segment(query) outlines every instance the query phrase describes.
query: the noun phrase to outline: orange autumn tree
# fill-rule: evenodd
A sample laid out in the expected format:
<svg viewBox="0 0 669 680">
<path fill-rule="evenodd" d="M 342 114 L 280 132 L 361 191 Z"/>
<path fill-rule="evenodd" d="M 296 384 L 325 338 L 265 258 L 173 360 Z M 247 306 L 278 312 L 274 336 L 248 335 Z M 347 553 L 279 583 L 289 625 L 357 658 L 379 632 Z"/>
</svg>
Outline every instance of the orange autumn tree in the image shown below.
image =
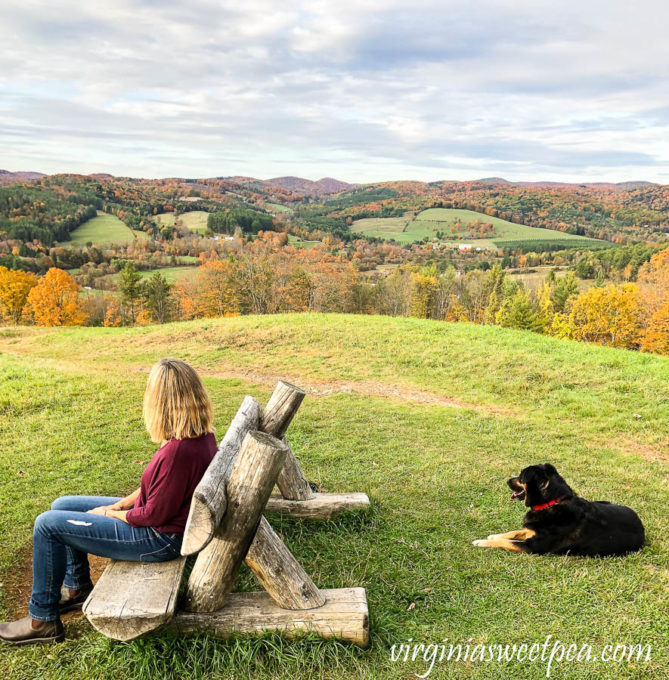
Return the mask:
<svg viewBox="0 0 669 680">
<path fill-rule="evenodd" d="M 198 272 L 190 293 L 191 297 L 181 301 L 182 306 L 191 309 L 193 315 L 198 317 L 237 316 L 240 312 L 240 303 L 238 295 L 237 276 L 237 264 L 233 259 L 209 261 L 198 268 Z M 182 287 L 179 292 L 183 297 L 187 296 L 186 288 Z"/>
<path fill-rule="evenodd" d="M 638 284 L 641 294 L 643 307 L 647 317 L 647 326 L 641 338 L 640 350 L 669 355 L 669 248 L 657 253 L 639 269 Z"/>
<path fill-rule="evenodd" d="M 20 321 L 31 290 L 37 283 L 37 278 L 33 273 L 7 269 L 6 267 L 0 265 L 0 320 L 18 324 Z"/>
<path fill-rule="evenodd" d="M 665 355 L 669 355 L 669 300 L 668 300 L 652 314 L 648 320 L 648 324 L 641 338 L 640 350 Z"/>
<path fill-rule="evenodd" d="M 78 293 L 79 287 L 67 272 L 57 268 L 50 268 L 47 272 L 31 290 L 28 297 L 28 305 L 37 325 L 42 326 L 68 326 L 83 325 L 87 318 L 82 301 Z"/>
</svg>

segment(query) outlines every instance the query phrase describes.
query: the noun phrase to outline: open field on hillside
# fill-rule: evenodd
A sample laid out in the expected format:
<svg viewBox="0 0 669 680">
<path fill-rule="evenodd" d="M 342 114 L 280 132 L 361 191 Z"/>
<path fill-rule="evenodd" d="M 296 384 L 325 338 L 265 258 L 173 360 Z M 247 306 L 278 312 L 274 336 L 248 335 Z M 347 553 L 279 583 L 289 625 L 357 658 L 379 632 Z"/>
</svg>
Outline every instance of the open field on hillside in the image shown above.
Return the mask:
<svg viewBox="0 0 669 680">
<path fill-rule="evenodd" d="M 649 663 L 555 662 L 550 677 L 568 680 L 661 678 L 667 669 L 666 615 L 669 549 L 669 519 L 666 509 L 669 430 L 668 359 L 491 327 L 383 317 L 296 314 L 208 320 L 130 329 L 8 328 L 0 331 L 0 448 L 1 619 L 25 604 L 32 521 L 56 496 L 73 493 L 123 494 L 137 486 L 141 471 L 154 450 L 141 421 L 142 395 L 149 366 L 161 356 L 180 356 L 202 372 L 214 403 L 216 434 L 220 440 L 245 393 L 265 401 L 280 376 L 306 388 L 308 394 L 291 428 L 291 444 L 308 476 L 328 490 L 367 491 L 373 506 L 369 516 L 346 516 L 324 523 L 270 520 L 320 587 L 365 586 L 371 615 L 372 644 L 368 651 L 311 638 L 290 642 L 278 636 L 217 641 L 205 635 L 181 639 L 159 633 L 134 643 L 116 644 L 101 637 L 77 614 L 66 622 L 67 641 L 55 648 L 2 648 L 0 670 L 7 679 L 76 677 L 81 680 L 254 678 L 349 680 L 403 680 L 425 672 L 430 665 L 421 659 L 391 662 L 391 646 L 407 642 L 504 644 L 543 643 L 547 636 L 599 650 L 607 643 L 651 644 Z M 552 461 L 581 495 L 633 505 L 645 522 L 649 542 L 642 552 L 622 558 L 596 559 L 519 555 L 473 548 L 471 540 L 520 526 L 524 509 L 510 500 L 505 480 L 529 463 Z M 429 677 L 452 680 L 536 680 L 546 676 L 546 663 L 444 661 L 436 663 Z M 247 570 L 243 571 L 241 589 L 259 589 Z"/>
<path fill-rule="evenodd" d="M 280 204 L 274 203 L 267 203 L 266 205 L 269 210 L 278 213 L 292 214 L 295 211 L 291 207 Z"/>
<path fill-rule="evenodd" d="M 536 242 L 538 248 L 544 244 L 559 244 L 564 247 L 610 247 L 607 242 L 545 229 L 529 227 L 468 210 L 433 208 L 422 211 L 412 220 L 412 213 L 406 213 L 404 217 L 381 218 L 371 218 L 354 221 L 352 231 L 365 235 L 394 240 L 401 243 L 409 243 L 425 239 L 438 240 L 444 243 L 469 244 L 484 249 L 494 249 L 514 246 L 519 243 Z M 453 225 L 459 222 L 460 226 L 457 233 L 462 235 L 466 232 L 468 223 L 477 222 L 493 225 L 495 232 L 486 238 L 453 238 L 450 230 Z M 444 232 L 439 240 L 436 232 Z"/>
<path fill-rule="evenodd" d="M 180 214 L 175 218 L 174 213 L 165 213 L 156 215 L 154 219 L 161 225 L 175 225 L 175 219 L 177 223 L 185 227 L 191 231 L 196 231 L 203 234 L 207 229 L 207 222 L 209 213 L 202 211 L 191 211 Z"/>
<path fill-rule="evenodd" d="M 292 234 L 288 234 L 288 240 L 289 244 L 299 247 L 306 248 L 310 248 L 322 241 L 314 240 L 304 240 Z"/>
<path fill-rule="evenodd" d="M 71 238 L 70 243 L 78 245 L 84 245 L 91 242 L 97 245 L 110 244 L 120 244 L 132 242 L 136 238 L 146 238 L 147 236 L 144 232 L 131 230 L 127 225 L 114 215 L 98 211 L 98 215 L 82 224 L 70 234 Z"/>
<path fill-rule="evenodd" d="M 121 292 L 117 290 L 105 290 L 93 288 L 88 289 L 83 287 L 79 288 L 79 296 L 83 298 L 94 298 L 108 296 L 116 297 L 121 298 Z"/>
<path fill-rule="evenodd" d="M 520 273 L 514 273 L 514 271 L 507 271 L 507 276 L 512 279 L 521 281 L 527 291 L 535 291 L 541 287 L 545 281 L 550 271 L 555 268 L 548 266 L 538 266 L 531 268 L 531 271 L 516 270 Z M 595 279 L 585 279 L 575 278 L 580 290 L 586 290 L 594 285 Z M 570 270 L 567 268 L 556 271 L 556 278 L 561 280 Z"/>
<path fill-rule="evenodd" d="M 378 218 L 366 218 L 354 221 L 351 227 L 352 232 L 368 236 L 386 239 L 393 239 L 399 242 L 404 243 L 412 242 L 420 239 L 424 236 L 435 238 L 433 233 L 425 233 L 421 235 L 419 232 L 411 233 L 403 231 L 408 227 L 411 220 L 410 215 L 400 217 Z"/>
</svg>

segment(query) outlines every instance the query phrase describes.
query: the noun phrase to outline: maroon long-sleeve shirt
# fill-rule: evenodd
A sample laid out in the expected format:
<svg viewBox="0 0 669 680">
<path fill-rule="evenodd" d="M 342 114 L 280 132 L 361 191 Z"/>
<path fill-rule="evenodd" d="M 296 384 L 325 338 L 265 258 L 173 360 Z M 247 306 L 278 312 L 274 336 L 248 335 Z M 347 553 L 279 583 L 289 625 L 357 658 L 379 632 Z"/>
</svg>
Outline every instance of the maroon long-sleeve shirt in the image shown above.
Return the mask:
<svg viewBox="0 0 669 680">
<path fill-rule="evenodd" d="M 156 452 L 142 475 L 140 494 L 133 508 L 126 513 L 126 520 L 132 527 L 153 527 L 160 532 L 182 534 L 185 528 L 193 493 L 196 487 L 218 449 L 213 432 L 196 438 L 171 439 Z"/>
</svg>

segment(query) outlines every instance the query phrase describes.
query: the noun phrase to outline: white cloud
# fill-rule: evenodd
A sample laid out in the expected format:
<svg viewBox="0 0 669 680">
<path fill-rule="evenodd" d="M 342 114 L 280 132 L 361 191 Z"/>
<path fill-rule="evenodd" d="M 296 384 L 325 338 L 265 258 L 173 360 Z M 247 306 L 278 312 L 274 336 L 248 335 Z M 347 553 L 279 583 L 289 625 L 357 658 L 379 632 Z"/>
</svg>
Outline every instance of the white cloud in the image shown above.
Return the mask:
<svg viewBox="0 0 669 680">
<path fill-rule="evenodd" d="M 0 11 L 0 165 L 9 169 L 93 172 L 148 176 L 248 174 L 263 177 L 281 174 L 332 175 L 351 180 L 468 178 L 503 173 L 514 179 L 618 180 L 636 177 L 669 182 L 669 93 L 666 70 L 669 53 L 663 30 L 669 15 L 664 3 L 648 0 L 639 2 L 487 0 L 467 5 L 449 0 L 301 2 L 191 0 L 187 2 L 124 0 L 94 3 L 5 0 Z"/>
</svg>

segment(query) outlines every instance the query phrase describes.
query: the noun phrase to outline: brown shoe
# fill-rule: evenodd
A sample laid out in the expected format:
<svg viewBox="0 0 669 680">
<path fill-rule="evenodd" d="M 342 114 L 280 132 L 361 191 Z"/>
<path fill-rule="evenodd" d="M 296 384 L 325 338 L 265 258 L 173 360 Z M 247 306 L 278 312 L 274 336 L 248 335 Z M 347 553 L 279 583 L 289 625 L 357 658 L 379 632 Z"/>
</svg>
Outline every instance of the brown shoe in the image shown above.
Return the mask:
<svg viewBox="0 0 669 680">
<path fill-rule="evenodd" d="M 59 602 L 59 610 L 60 614 L 75 610 L 80 610 L 83 604 L 92 590 L 92 586 L 78 590 L 74 596 L 70 595 L 70 591 L 67 587 L 63 586 L 61 588 L 61 598 Z"/>
<path fill-rule="evenodd" d="M 0 640 L 12 644 L 18 645 L 39 644 L 56 642 L 60 642 L 64 640 L 64 635 L 62 623 L 59 619 L 47 622 L 43 622 L 40 628 L 36 629 L 32 628 L 32 618 L 28 616 L 13 622 L 0 624 Z"/>
</svg>

